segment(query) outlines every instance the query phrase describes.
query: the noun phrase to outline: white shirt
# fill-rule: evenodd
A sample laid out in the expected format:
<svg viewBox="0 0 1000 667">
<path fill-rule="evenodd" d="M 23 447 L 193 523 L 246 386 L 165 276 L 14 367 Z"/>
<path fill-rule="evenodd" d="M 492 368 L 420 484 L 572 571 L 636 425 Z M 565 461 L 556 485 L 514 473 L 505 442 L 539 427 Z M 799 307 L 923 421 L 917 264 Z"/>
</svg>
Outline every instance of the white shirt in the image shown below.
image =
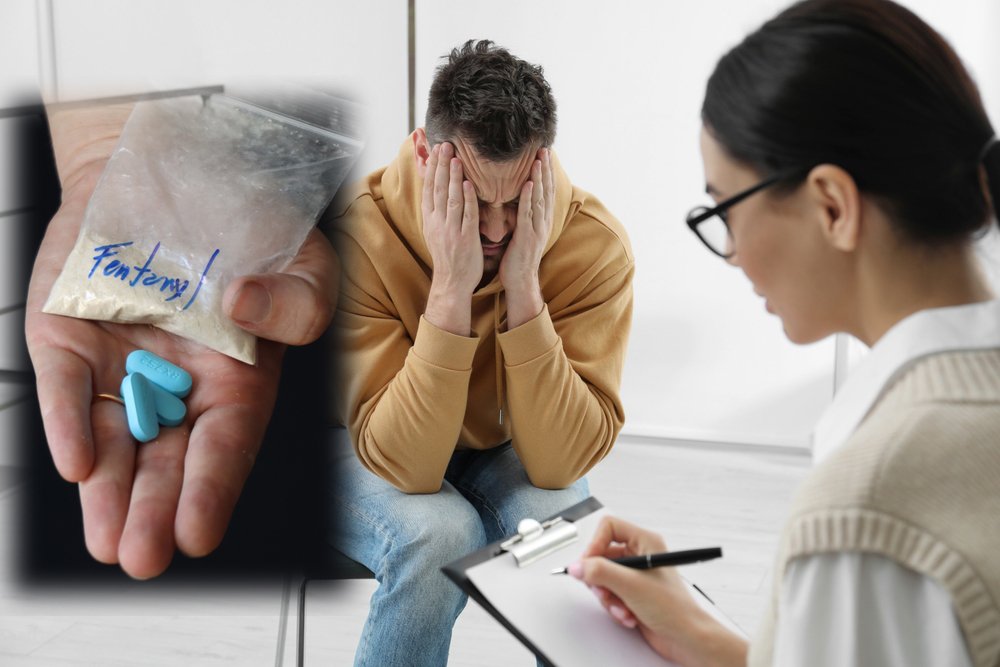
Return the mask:
<svg viewBox="0 0 1000 667">
<path fill-rule="evenodd" d="M 784 575 L 775 645 L 775 667 L 842 667 L 846 665 L 881 667 L 914 667 L 922 665 L 972 666 L 949 593 L 936 581 L 882 556 L 854 551 L 807 556 L 791 560 Z M 949 351 L 1000 348 L 1000 300 L 977 304 L 925 310 L 905 318 L 886 333 L 857 366 L 818 423 L 813 438 L 813 461 L 819 463 L 844 444 L 895 378 L 924 356 Z"/>
</svg>

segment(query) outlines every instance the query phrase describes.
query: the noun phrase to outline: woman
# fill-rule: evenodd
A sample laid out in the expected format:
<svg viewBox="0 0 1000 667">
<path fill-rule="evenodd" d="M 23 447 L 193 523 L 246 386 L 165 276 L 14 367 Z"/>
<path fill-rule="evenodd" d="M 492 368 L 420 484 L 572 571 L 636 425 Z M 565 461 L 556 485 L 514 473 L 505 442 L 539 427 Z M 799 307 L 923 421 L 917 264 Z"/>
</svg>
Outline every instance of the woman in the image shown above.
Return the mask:
<svg viewBox="0 0 1000 667">
<path fill-rule="evenodd" d="M 721 59 L 707 85 L 701 142 L 707 187 L 717 206 L 692 210 L 687 222 L 708 247 L 745 272 L 793 341 L 803 344 L 844 331 L 872 346 L 816 428 L 814 447 L 819 464 L 798 492 L 780 546 L 770 611 L 751 646 L 706 617 L 671 570 L 632 571 L 600 558 L 665 551 L 661 538 L 618 519 L 606 521 L 572 574 L 594 588 L 605 607 L 623 626 L 636 627 L 659 654 L 684 666 L 707 665 L 1000 665 L 1000 352 L 1000 308 L 976 262 L 972 242 L 991 225 L 991 202 L 1000 202 L 1000 148 L 971 78 L 945 40 L 912 13 L 886 0 L 806 0 L 780 13 Z"/>
</svg>

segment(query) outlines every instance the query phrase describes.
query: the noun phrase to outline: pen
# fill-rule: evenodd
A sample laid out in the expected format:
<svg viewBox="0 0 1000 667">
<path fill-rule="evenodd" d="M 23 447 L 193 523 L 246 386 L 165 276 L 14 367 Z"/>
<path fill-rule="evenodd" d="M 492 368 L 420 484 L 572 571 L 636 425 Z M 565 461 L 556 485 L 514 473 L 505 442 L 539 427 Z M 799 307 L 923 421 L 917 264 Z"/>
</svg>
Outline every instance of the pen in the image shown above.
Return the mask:
<svg viewBox="0 0 1000 667">
<path fill-rule="evenodd" d="M 637 569 L 647 569 L 665 566 L 680 566 L 722 557 L 722 549 L 718 547 L 707 548 L 644 555 L 624 557 L 610 560 L 626 567 Z M 551 574 L 567 574 L 568 567 L 551 570 Z"/>
</svg>

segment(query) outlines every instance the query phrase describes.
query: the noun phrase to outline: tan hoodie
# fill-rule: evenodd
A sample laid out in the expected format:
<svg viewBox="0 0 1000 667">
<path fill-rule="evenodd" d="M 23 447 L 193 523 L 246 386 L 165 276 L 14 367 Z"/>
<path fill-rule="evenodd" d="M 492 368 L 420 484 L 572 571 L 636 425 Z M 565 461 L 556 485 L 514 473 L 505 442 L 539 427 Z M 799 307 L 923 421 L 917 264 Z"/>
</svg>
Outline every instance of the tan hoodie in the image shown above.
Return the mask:
<svg viewBox="0 0 1000 667">
<path fill-rule="evenodd" d="M 556 197 L 553 229 L 540 265 L 539 280 L 546 306 L 538 317 L 507 332 L 505 295 L 498 277 L 474 293 L 472 301 L 472 337 L 458 336 L 440 329 L 423 318 L 432 278 L 431 258 L 422 233 L 421 202 L 422 180 L 416 169 L 412 141 L 408 138 L 396 159 L 358 185 L 333 223 L 333 235 L 343 269 L 334 333 L 339 352 L 335 413 L 348 428 L 359 458 L 366 467 L 406 493 L 432 493 L 440 489 L 448 462 L 456 448 L 489 449 L 510 440 L 532 483 L 543 488 L 563 488 L 577 480 L 608 453 L 624 421 L 619 389 L 632 309 L 633 254 L 623 227 L 593 196 L 573 187 L 555 159 Z"/>
</svg>

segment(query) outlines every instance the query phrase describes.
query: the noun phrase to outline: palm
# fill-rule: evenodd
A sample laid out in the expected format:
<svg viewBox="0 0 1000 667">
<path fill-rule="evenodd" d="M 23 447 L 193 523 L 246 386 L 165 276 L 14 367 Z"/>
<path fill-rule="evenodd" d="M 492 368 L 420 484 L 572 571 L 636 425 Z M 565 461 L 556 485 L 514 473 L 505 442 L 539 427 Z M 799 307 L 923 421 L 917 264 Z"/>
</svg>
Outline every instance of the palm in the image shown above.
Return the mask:
<svg viewBox="0 0 1000 667">
<path fill-rule="evenodd" d="M 87 202 L 105 162 L 95 160 L 64 179 L 64 201 L 50 224 L 38 255 L 29 288 L 25 334 L 38 381 L 38 392 L 49 446 L 57 467 L 65 479 L 79 481 L 87 545 L 94 557 L 105 562 L 119 562 L 128 573 L 138 577 L 154 576 L 166 568 L 177 546 L 191 555 L 202 555 L 217 547 L 261 442 L 274 402 L 284 345 L 260 339 L 257 366 L 248 365 L 147 325 L 128 325 L 75 319 L 41 313 L 41 308 L 76 239 Z M 185 401 L 189 412 L 182 426 L 163 429 L 158 439 L 140 446 L 130 435 L 121 405 L 93 398 L 98 393 L 118 394 L 127 354 L 137 348 L 149 350 L 184 367 L 193 376 L 194 388 Z"/>
</svg>

